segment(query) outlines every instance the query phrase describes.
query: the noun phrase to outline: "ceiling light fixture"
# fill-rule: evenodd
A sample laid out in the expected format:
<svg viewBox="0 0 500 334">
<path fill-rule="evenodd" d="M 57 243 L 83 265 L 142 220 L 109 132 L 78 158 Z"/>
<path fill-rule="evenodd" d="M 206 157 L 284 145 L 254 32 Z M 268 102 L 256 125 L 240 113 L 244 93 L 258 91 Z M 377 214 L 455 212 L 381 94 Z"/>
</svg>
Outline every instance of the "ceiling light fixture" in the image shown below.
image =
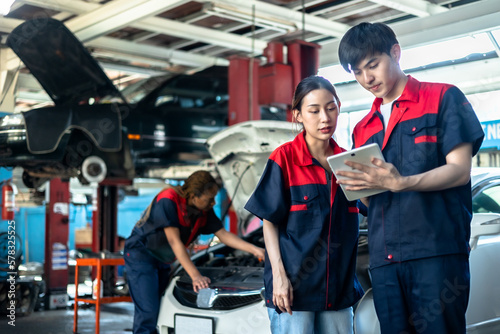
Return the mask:
<svg viewBox="0 0 500 334">
<path fill-rule="evenodd" d="M 327 36 L 342 37 L 350 27 L 349 25 L 330 20 L 326 18 L 307 13 L 304 15 L 300 11 L 277 5 L 263 1 L 251 0 L 197 0 L 200 2 L 208 3 L 219 8 L 223 7 L 230 8 L 234 12 L 229 14 L 236 12 L 244 12 L 247 18 L 251 18 L 251 6 L 256 5 L 257 26 L 259 21 L 264 22 L 266 21 L 272 24 L 283 23 L 287 26 L 293 26 L 293 31 L 298 31 L 302 21 L 305 18 L 308 31 Z"/>
<path fill-rule="evenodd" d="M 244 11 L 238 10 L 237 8 L 225 5 L 219 4 L 213 4 L 210 6 L 205 6 L 204 11 L 208 14 L 216 16 L 222 17 L 240 22 L 251 24 L 255 23 L 256 25 L 273 30 L 276 30 L 284 33 L 289 32 L 296 31 L 297 29 L 296 25 L 293 23 L 285 20 L 281 20 L 274 17 L 265 17 L 257 13 L 253 18 L 252 13 L 248 13 Z"/>
</svg>

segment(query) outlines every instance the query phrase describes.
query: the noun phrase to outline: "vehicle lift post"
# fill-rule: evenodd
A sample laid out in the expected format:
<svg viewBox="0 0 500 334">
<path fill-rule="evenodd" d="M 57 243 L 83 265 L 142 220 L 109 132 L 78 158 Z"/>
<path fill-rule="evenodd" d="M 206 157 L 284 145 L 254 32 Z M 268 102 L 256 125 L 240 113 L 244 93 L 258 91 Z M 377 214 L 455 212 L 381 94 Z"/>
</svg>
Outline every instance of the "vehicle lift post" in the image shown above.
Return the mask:
<svg viewBox="0 0 500 334">
<path fill-rule="evenodd" d="M 97 193 L 97 197 L 96 210 L 93 214 L 92 233 L 92 252 L 97 253 L 103 251 L 107 251 L 111 253 L 118 251 L 118 239 L 117 230 L 119 195 L 119 186 L 132 185 L 132 180 L 117 180 L 111 181 L 105 180 L 98 184 Z M 115 268 L 104 267 L 102 276 L 104 285 L 103 290 L 105 295 L 112 292 L 115 278 Z M 92 279 L 96 278 L 96 272 L 93 270 Z"/>
<path fill-rule="evenodd" d="M 127 180 L 113 181 L 103 180 L 97 187 L 97 191 L 95 195 L 95 211 L 93 212 L 92 235 L 92 252 L 97 253 L 104 251 L 114 252 L 118 249 L 117 226 L 117 215 L 119 199 L 119 194 L 118 189 L 120 185 L 131 185 L 133 180 Z M 96 320 L 95 327 L 95 333 L 99 334 L 100 330 L 100 305 L 105 304 L 119 302 L 130 302 L 133 300 L 128 296 L 113 296 L 113 292 L 115 280 L 115 273 L 117 265 L 123 265 L 124 261 L 123 258 L 111 258 L 107 259 L 101 256 L 100 258 L 77 259 L 77 263 L 75 269 L 75 285 L 77 281 L 78 269 L 79 265 L 88 265 L 92 266 L 92 279 L 97 278 L 97 284 L 96 299 L 75 297 L 73 333 L 77 333 L 78 327 L 78 302 L 86 302 L 95 305 Z M 103 294 L 101 298 L 101 290 Z"/>
<path fill-rule="evenodd" d="M 114 252 L 116 248 L 115 241 L 117 233 L 117 208 L 118 202 L 117 198 L 118 190 L 116 186 L 99 184 L 97 188 L 97 197 L 96 210 L 93 214 L 92 233 L 92 253 L 98 253 L 105 250 L 112 252 Z M 103 284 L 101 288 L 104 292 L 107 295 L 111 288 L 110 284 L 113 278 L 112 272 L 107 268 L 103 268 L 102 276 Z M 92 272 L 92 279 L 94 280 L 97 274 L 95 266 Z"/>
<path fill-rule="evenodd" d="M 69 227 L 69 207 L 70 199 L 69 182 L 58 179 L 53 179 L 49 182 L 48 197 L 46 208 L 45 237 L 45 257 L 44 270 L 47 288 L 45 302 L 45 309 L 52 309 L 58 307 L 66 307 L 68 300 L 67 290 L 68 282 L 68 249 Z"/>
</svg>

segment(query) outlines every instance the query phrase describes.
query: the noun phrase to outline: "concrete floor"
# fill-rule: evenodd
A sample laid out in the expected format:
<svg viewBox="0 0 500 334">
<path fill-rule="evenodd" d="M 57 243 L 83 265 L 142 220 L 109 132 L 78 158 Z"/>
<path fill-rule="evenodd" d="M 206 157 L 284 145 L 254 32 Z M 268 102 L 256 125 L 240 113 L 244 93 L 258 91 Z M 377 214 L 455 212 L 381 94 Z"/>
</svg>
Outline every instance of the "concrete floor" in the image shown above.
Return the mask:
<svg viewBox="0 0 500 334">
<path fill-rule="evenodd" d="M 47 310 L 36 311 L 25 317 L 17 317 L 15 320 L 15 327 L 8 324 L 9 319 L 4 314 L 0 320 L 0 333 L 5 334 L 13 333 L 34 334 L 69 334 L 73 333 L 73 318 L 74 312 L 72 306 L 65 309 Z M 131 334 L 133 321 L 133 304 L 126 302 L 114 303 L 101 305 L 100 320 L 100 334 Z M 80 302 L 78 310 L 78 334 L 91 333 L 95 333 L 95 310 L 94 306 L 87 306 Z"/>
</svg>

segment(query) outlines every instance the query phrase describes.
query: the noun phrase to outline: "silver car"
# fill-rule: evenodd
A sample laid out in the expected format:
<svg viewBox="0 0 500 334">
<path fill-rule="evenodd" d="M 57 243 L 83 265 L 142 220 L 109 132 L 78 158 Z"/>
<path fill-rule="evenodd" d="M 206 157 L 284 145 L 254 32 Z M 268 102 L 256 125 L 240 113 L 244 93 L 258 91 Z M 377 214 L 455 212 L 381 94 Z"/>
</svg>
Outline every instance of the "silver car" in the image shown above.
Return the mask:
<svg viewBox="0 0 500 334">
<path fill-rule="evenodd" d="M 471 248 L 470 259 L 471 285 L 468 309 L 466 313 L 467 333 L 474 334 L 500 334 L 500 289 L 498 285 L 500 274 L 499 256 L 500 252 L 500 168 L 473 168 L 471 177 L 473 201 L 473 219 L 471 223 L 471 237 L 470 242 Z M 374 309 L 372 290 L 368 289 L 356 308 L 355 315 L 355 334 L 380 334 L 379 323 Z"/>
</svg>

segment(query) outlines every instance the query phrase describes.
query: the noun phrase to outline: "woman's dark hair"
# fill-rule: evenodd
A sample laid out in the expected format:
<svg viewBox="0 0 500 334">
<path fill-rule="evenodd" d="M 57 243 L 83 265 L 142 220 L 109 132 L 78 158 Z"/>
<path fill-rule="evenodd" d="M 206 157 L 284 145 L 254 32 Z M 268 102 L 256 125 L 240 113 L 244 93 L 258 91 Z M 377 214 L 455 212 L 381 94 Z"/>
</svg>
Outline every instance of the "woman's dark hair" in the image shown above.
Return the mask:
<svg viewBox="0 0 500 334">
<path fill-rule="evenodd" d="M 214 178 L 208 171 L 201 170 L 195 172 L 190 175 L 182 186 L 175 186 L 173 187 L 169 185 L 161 190 L 160 193 L 169 188 L 173 188 L 176 193 L 180 196 L 184 198 L 189 199 L 191 194 L 198 197 L 204 194 L 208 190 L 214 189 L 215 186 L 219 191 L 219 185 Z M 140 227 L 144 225 L 148 220 L 150 216 L 152 206 L 156 200 L 158 195 L 154 197 L 154 198 L 148 207 L 146 208 L 141 217 L 136 223 L 136 227 Z"/>
<path fill-rule="evenodd" d="M 202 195 L 205 191 L 213 189 L 215 186 L 219 190 L 219 186 L 214 178 L 209 171 L 200 170 L 193 173 L 187 178 L 184 184 L 180 187 L 181 191 L 180 195 L 185 198 L 189 198 L 191 194 L 192 194 L 198 197 Z"/>
<path fill-rule="evenodd" d="M 383 23 L 373 23 L 363 22 L 349 29 L 340 41 L 338 52 L 341 65 L 347 72 L 351 72 L 352 68 L 358 65 L 360 61 L 368 57 L 381 53 L 390 54 L 393 45 L 398 44 L 398 41 L 394 32 L 389 26 Z"/>
<path fill-rule="evenodd" d="M 301 81 L 297 86 L 294 93 L 291 109 L 294 110 L 296 109 L 300 111 L 301 109 L 304 97 L 309 93 L 314 90 L 321 89 L 325 89 L 332 93 L 335 99 L 340 107 L 340 101 L 335 90 L 334 86 L 328 80 L 323 77 L 314 75 L 306 78 Z"/>
</svg>

